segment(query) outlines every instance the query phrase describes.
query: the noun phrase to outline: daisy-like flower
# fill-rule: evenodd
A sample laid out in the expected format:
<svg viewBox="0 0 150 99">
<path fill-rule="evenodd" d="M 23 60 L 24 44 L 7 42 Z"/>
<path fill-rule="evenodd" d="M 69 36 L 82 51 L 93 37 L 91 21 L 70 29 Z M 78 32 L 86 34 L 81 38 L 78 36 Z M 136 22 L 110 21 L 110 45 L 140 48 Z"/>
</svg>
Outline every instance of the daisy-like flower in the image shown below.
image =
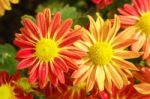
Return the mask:
<svg viewBox="0 0 150 99">
<path fill-rule="evenodd" d="M 134 85 L 134 88 L 140 93 L 145 95 L 149 95 L 150 97 L 150 68 L 148 67 L 144 67 L 142 68 L 141 69 L 141 70 L 137 72 L 134 73 L 134 75 L 141 83 Z"/>
<path fill-rule="evenodd" d="M 32 99 L 32 96 L 30 94 L 26 94 L 23 90 L 19 88 L 20 87 L 15 84 L 15 82 L 17 82 L 20 78 L 20 73 L 17 73 L 11 76 L 9 76 L 7 72 L 0 71 L 0 98 L 3 99 Z"/>
<path fill-rule="evenodd" d="M 19 2 L 19 0 L 0 0 L 0 16 L 3 16 L 5 14 L 5 10 L 11 10 L 12 8 L 11 7 L 11 3 L 14 4 L 18 4 Z"/>
<path fill-rule="evenodd" d="M 150 23 L 150 0 L 132 0 L 132 5 L 126 4 L 125 3 L 124 8 L 122 8 L 118 9 L 121 14 L 120 17 L 121 23 L 123 28 L 124 27 L 130 27 L 130 26 L 137 29 L 136 31 L 130 34 L 130 35 L 134 35 L 132 36 L 137 39 L 137 43 L 136 41 L 131 47 L 133 51 L 139 51 L 142 47 L 143 53 L 144 51 L 143 58 L 144 59 L 146 59 L 150 54 L 150 27 L 149 29 Z"/>
<path fill-rule="evenodd" d="M 141 54 L 137 52 L 125 50 L 126 48 L 132 44 L 135 40 L 131 39 L 126 39 L 126 33 L 129 32 L 133 32 L 132 30 L 128 29 L 118 34 L 117 33 L 120 27 L 120 24 L 118 16 L 115 16 L 114 24 L 112 25 L 110 21 L 108 20 L 104 22 L 102 18 L 97 13 L 97 19 L 95 23 L 94 19 L 90 16 L 87 17 L 89 17 L 90 23 L 89 31 L 85 29 L 82 29 L 83 33 L 82 39 L 75 43 L 74 45 L 86 53 L 85 57 L 79 62 L 80 66 L 78 70 L 74 71 L 71 78 L 75 78 L 74 83 L 74 84 L 78 84 L 86 80 L 86 90 L 88 91 L 92 90 L 95 84 L 95 82 L 98 86 L 99 90 L 103 91 L 105 87 L 109 92 L 111 92 L 112 82 L 120 89 L 122 88 L 124 84 L 129 84 L 127 77 L 132 75 L 130 71 L 131 70 L 137 70 L 137 68 L 132 63 L 125 60 L 123 59 L 129 59 L 139 57 Z"/>
<path fill-rule="evenodd" d="M 134 79 L 131 79 L 130 82 L 131 82 L 130 85 L 127 85 L 123 86 L 123 88 L 119 90 L 114 86 L 112 88 L 112 94 L 108 93 L 107 91 L 99 92 L 99 97 L 101 97 L 103 99 L 149 99 L 150 95 L 145 95 L 141 94 L 135 90 L 133 86 L 134 86 Z"/>
<path fill-rule="evenodd" d="M 113 3 L 112 2 L 115 0 L 92 0 L 92 2 L 98 5 L 98 8 L 103 9 L 104 7 L 109 5 Z"/>
<path fill-rule="evenodd" d="M 21 34 L 19 33 L 16 34 L 16 37 L 13 43 L 21 48 L 18 52 L 16 56 L 17 56 L 17 58 L 20 62 L 17 67 L 19 69 L 23 69 L 28 68 L 29 72 L 29 79 L 30 83 L 33 83 L 38 80 L 41 89 L 42 88 L 43 88 L 49 80 L 52 84 L 57 85 L 59 81 L 64 84 L 65 82 L 64 76 L 64 72 L 66 72 L 70 69 L 77 69 L 78 67 L 74 60 L 78 60 L 82 57 L 83 53 L 73 46 L 73 43 L 77 41 L 77 40 L 81 38 L 81 33 L 79 28 L 73 29 L 71 28 L 72 22 L 71 18 L 66 20 L 62 23 L 60 13 L 58 12 L 52 17 L 49 9 L 45 9 L 43 13 L 38 13 L 37 18 L 37 23 L 32 22 L 30 19 L 24 19 L 23 22 L 24 27 L 22 28 L 21 29 Z"/>
</svg>

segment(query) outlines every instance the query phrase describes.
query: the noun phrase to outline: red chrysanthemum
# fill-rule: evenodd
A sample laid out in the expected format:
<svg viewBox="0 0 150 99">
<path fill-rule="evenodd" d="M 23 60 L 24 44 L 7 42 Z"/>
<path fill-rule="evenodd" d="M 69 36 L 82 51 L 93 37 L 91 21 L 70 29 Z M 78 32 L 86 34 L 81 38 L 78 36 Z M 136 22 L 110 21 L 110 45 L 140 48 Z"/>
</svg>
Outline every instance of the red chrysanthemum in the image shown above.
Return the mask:
<svg viewBox="0 0 150 99">
<path fill-rule="evenodd" d="M 98 6 L 101 10 L 102 9 L 106 6 L 112 4 L 112 2 L 115 0 L 92 0 L 93 3 L 98 4 Z"/>
<path fill-rule="evenodd" d="M 130 28 L 134 28 L 137 30 L 134 32 L 129 34 L 129 36 L 132 36 L 138 40 L 131 46 L 132 50 L 137 51 L 139 51 L 142 47 L 143 53 L 144 51 L 143 58 L 144 59 L 146 59 L 150 54 L 150 27 L 149 29 L 150 23 L 150 0 L 132 0 L 132 5 L 126 4 L 125 3 L 124 8 L 122 8 L 118 9 L 121 14 L 120 16 L 121 24 L 123 28 L 130 27 Z"/>
<path fill-rule="evenodd" d="M 11 76 L 9 76 L 7 72 L 1 71 L 0 72 L 0 98 L 3 99 L 32 99 L 32 96 L 30 94 L 26 94 L 17 84 L 16 86 L 16 82 L 20 79 L 20 73 L 17 73 Z"/>
<path fill-rule="evenodd" d="M 132 79 L 129 81 L 131 82 L 130 85 L 126 85 L 121 89 L 117 89 L 113 84 L 112 88 L 111 93 L 107 92 L 106 90 L 104 91 L 95 90 L 93 94 L 92 93 L 91 98 L 102 99 L 149 99 L 150 95 L 144 95 L 139 93 L 135 90 L 133 86 L 134 86 L 134 81 L 136 80 Z"/>
<path fill-rule="evenodd" d="M 71 28 L 72 22 L 71 18 L 66 20 L 62 23 L 60 13 L 58 12 L 53 16 L 52 16 L 50 11 L 51 10 L 47 9 L 42 13 L 38 13 L 37 18 L 37 22 L 35 23 L 29 19 L 24 19 L 23 22 L 23 28 L 21 28 L 21 34 L 19 33 L 16 34 L 16 37 L 13 43 L 21 48 L 19 52 L 17 54 L 17 58 L 20 62 L 17 67 L 19 69 L 23 69 L 28 68 L 29 70 L 29 80 L 32 84 L 33 83 L 38 80 L 41 89 L 42 88 L 43 88 L 49 80 L 52 84 L 57 85 L 59 81 L 64 84 L 65 82 L 64 76 L 64 72 L 67 72 L 69 68 L 70 69 L 76 69 L 77 67 L 77 63 L 76 65 L 75 60 L 77 60 L 81 58 L 83 54 L 77 48 L 73 46 L 73 43 L 79 39 L 80 39 L 81 35 L 80 29 L 78 28 L 73 29 Z"/>
</svg>

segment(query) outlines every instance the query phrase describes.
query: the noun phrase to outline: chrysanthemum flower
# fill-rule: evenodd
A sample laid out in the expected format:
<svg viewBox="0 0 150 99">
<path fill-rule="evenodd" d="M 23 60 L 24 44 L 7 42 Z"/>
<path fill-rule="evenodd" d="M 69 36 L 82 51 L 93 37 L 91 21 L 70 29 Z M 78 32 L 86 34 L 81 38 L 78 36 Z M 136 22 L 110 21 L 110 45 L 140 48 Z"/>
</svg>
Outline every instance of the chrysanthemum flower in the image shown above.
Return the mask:
<svg viewBox="0 0 150 99">
<path fill-rule="evenodd" d="M 0 0 L 0 16 L 3 16 L 5 12 L 5 10 L 11 10 L 11 3 L 15 4 L 19 3 L 19 0 Z"/>
<path fill-rule="evenodd" d="M 126 4 L 125 3 L 124 8 L 118 9 L 119 11 L 122 15 L 120 15 L 120 16 L 122 27 L 127 27 L 131 26 L 137 29 L 137 30 L 129 35 L 131 35 L 135 36 L 133 37 L 137 39 L 138 39 L 137 42 L 134 43 L 131 48 L 133 49 L 131 50 L 138 51 L 142 48 L 143 52 L 144 52 L 143 57 L 143 59 L 146 59 L 150 54 L 150 27 L 149 29 L 150 23 L 150 0 L 132 0 L 133 5 Z"/>
<path fill-rule="evenodd" d="M 112 2 L 115 0 L 92 0 L 93 3 L 98 4 L 98 7 L 101 9 L 105 8 L 104 7 L 109 5 L 113 3 Z"/>
<path fill-rule="evenodd" d="M 140 93 L 146 95 L 150 95 L 150 68 L 148 67 L 145 67 L 141 68 L 141 70 L 137 72 L 134 73 L 134 75 L 141 83 L 134 85 L 134 88 Z"/>
<path fill-rule="evenodd" d="M 134 79 L 131 79 L 130 82 L 131 82 L 130 85 L 127 85 L 123 86 L 123 88 L 119 90 L 114 86 L 112 88 L 112 94 L 108 93 L 107 91 L 99 92 L 99 97 L 101 97 L 103 99 L 149 99 L 150 95 L 144 95 L 139 93 L 135 90 L 133 86 L 134 86 Z"/>
<path fill-rule="evenodd" d="M 122 88 L 124 84 L 129 84 L 129 82 L 127 78 L 127 76 L 131 75 L 131 73 L 129 69 L 133 70 L 137 70 L 137 68 L 132 63 L 125 60 L 123 59 L 128 59 L 135 58 L 140 56 L 140 53 L 138 53 L 133 51 L 123 50 L 125 49 L 132 44 L 135 40 L 131 39 L 126 39 L 126 33 L 129 32 L 133 32 L 132 30 L 128 29 L 118 34 L 117 33 L 120 27 L 120 24 L 118 16 L 115 16 L 115 21 L 113 25 L 112 25 L 110 21 L 108 19 L 105 23 L 97 13 L 97 19 L 95 23 L 94 19 L 90 16 L 88 16 L 90 21 L 90 25 L 89 30 L 83 29 L 83 35 L 82 39 L 75 43 L 74 45 L 86 53 L 86 56 L 79 62 L 80 66 L 78 70 L 77 70 L 72 74 L 72 78 L 75 78 L 74 83 L 74 84 L 78 84 L 86 80 L 86 87 L 87 91 L 91 91 L 94 86 L 96 82 L 100 91 L 104 90 L 104 86 L 110 92 L 112 84 L 112 81 L 117 87 L 118 89 Z"/>
<path fill-rule="evenodd" d="M 0 98 L 3 99 L 32 99 L 32 96 L 23 92 L 23 90 L 19 88 L 20 87 L 16 85 L 15 82 L 16 82 L 20 79 L 20 75 L 21 74 L 17 73 L 11 76 L 9 76 L 7 72 L 2 72 L 1 70 L 0 75 Z"/>
<path fill-rule="evenodd" d="M 58 12 L 52 17 L 49 9 L 47 9 L 42 13 L 38 13 L 37 18 L 37 23 L 32 22 L 30 19 L 24 19 L 23 22 L 24 27 L 22 28 L 21 29 L 21 34 L 17 33 L 16 35 L 16 39 L 14 40 L 14 44 L 20 47 L 22 49 L 16 54 L 17 58 L 20 62 L 17 67 L 19 69 L 23 69 L 28 68 L 29 70 L 29 80 L 32 84 L 33 83 L 38 80 L 41 89 L 42 88 L 43 88 L 50 79 L 51 84 L 57 85 L 58 81 L 59 81 L 64 84 L 65 82 L 64 75 L 63 73 L 68 71 L 68 69 L 77 69 L 77 65 L 74 60 L 77 60 L 81 58 L 83 54 L 75 47 L 73 45 L 74 42 L 81 38 L 81 33 L 79 28 L 73 29 L 71 28 L 72 22 L 71 18 L 66 20 L 62 23 L 60 13 Z"/>
</svg>

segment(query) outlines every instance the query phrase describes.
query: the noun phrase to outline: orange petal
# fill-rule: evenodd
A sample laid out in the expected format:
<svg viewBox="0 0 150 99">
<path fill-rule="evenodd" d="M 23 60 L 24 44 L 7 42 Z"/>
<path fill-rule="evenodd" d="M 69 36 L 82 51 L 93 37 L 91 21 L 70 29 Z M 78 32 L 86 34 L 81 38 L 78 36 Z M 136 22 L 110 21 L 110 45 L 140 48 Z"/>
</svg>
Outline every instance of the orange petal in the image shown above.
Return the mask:
<svg viewBox="0 0 150 99">
<path fill-rule="evenodd" d="M 150 93 L 150 84 L 146 83 L 139 83 L 141 84 L 134 85 L 134 88 L 140 93 L 145 95 L 149 95 Z"/>
<path fill-rule="evenodd" d="M 143 53 L 141 53 L 133 51 L 126 51 L 120 50 L 122 51 L 115 51 L 113 55 L 117 57 L 119 57 L 125 59 L 129 59 L 136 58 L 140 57 Z"/>
<path fill-rule="evenodd" d="M 88 92 L 92 90 L 95 84 L 96 77 L 95 73 L 96 75 L 96 68 L 98 67 L 94 66 L 96 67 L 92 66 L 95 68 L 91 69 L 91 72 L 88 78 L 87 79 L 86 89 L 87 91 Z"/>
<path fill-rule="evenodd" d="M 84 66 L 80 66 L 80 68 L 78 70 L 74 71 L 71 77 L 73 78 L 77 78 L 81 77 L 84 73 L 88 71 L 91 66 L 89 65 L 82 65 Z"/>
<path fill-rule="evenodd" d="M 113 61 L 122 69 L 129 69 L 134 70 L 138 70 L 133 63 L 132 63 L 120 58 L 113 57 Z"/>
<path fill-rule="evenodd" d="M 108 66 L 111 78 L 114 83 L 117 87 L 117 88 L 121 89 L 123 86 L 123 81 L 121 77 L 114 67 L 110 64 Z"/>
</svg>

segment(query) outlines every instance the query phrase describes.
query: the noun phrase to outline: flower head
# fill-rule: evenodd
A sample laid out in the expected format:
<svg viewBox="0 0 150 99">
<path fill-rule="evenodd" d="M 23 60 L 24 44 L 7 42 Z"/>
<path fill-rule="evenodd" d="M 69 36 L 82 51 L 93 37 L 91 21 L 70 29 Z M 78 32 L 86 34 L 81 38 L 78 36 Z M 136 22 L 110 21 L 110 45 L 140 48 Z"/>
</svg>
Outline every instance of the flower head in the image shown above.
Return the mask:
<svg viewBox="0 0 150 99">
<path fill-rule="evenodd" d="M 3 99 L 26 99 L 24 98 L 32 99 L 32 96 L 30 94 L 26 94 L 23 90 L 19 88 L 19 86 L 15 84 L 20 78 L 20 74 L 18 73 L 15 74 L 11 76 L 9 76 L 7 72 L 4 72 L 0 71 L 0 97 Z"/>
<path fill-rule="evenodd" d="M 106 91 L 98 92 L 100 93 L 96 96 L 98 97 L 98 96 L 103 99 L 148 99 L 150 96 L 150 95 L 144 95 L 136 91 L 134 88 L 135 79 L 130 79 L 130 82 L 132 82 L 128 85 L 123 86 L 123 88 L 119 89 L 117 89 L 113 84 L 112 89 L 112 93 L 111 94 Z"/>
<path fill-rule="evenodd" d="M 5 10 L 11 10 L 11 4 L 10 3 L 16 4 L 19 3 L 19 0 L 0 0 L 0 16 L 3 16 L 5 14 Z"/>
<path fill-rule="evenodd" d="M 130 34 L 132 36 L 136 39 L 138 40 L 131 46 L 132 50 L 137 51 L 139 51 L 142 47 L 143 53 L 144 51 L 143 58 L 144 59 L 146 59 L 150 54 L 150 27 L 149 29 L 150 23 L 150 10 L 149 8 L 150 4 L 150 0 L 132 0 L 133 5 L 126 4 L 125 3 L 124 8 L 122 8 L 118 9 L 121 14 L 120 17 L 122 27 L 127 27 L 136 28 L 136 31 Z"/>
<path fill-rule="evenodd" d="M 93 3 L 98 4 L 98 6 L 101 10 L 102 9 L 106 6 L 110 5 L 114 0 L 92 0 Z"/>
<path fill-rule="evenodd" d="M 134 76 L 141 82 L 139 84 L 135 84 L 134 87 L 138 92 L 145 95 L 149 95 L 150 97 L 150 76 L 149 78 L 150 74 L 150 68 L 148 67 L 142 67 L 140 71 L 134 73 Z"/>
<path fill-rule="evenodd" d="M 75 71 L 72 75 L 72 78 L 75 78 L 74 83 L 74 84 L 78 84 L 81 82 L 86 81 L 86 87 L 87 91 L 88 91 L 92 90 L 95 84 L 97 84 L 99 89 L 99 90 L 103 91 L 105 87 L 110 92 L 112 86 L 112 82 L 120 89 L 122 88 L 124 84 L 129 84 L 128 78 L 131 73 L 129 69 L 133 70 L 137 70 L 137 68 L 132 63 L 125 60 L 125 59 L 129 59 L 139 57 L 140 53 L 132 51 L 125 50 L 126 48 L 136 41 L 132 39 L 126 39 L 126 35 L 125 37 L 126 32 L 132 32 L 132 30 L 128 29 L 118 34 L 117 33 L 120 27 L 119 19 L 118 16 L 115 16 L 115 21 L 113 25 L 109 20 L 108 20 L 104 22 L 101 17 L 97 13 L 97 19 L 95 23 L 94 19 L 90 16 L 88 16 L 90 21 L 90 24 L 89 31 L 85 29 L 81 30 L 83 31 L 83 35 L 81 40 L 77 41 L 74 45 L 84 52 L 87 53 L 79 63 L 80 65 L 79 69 Z"/>
<path fill-rule="evenodd" d="M 52 16 L 49 9 L 45 9 L 43 13 L 38 13 L 37 18 L 37 23 L 32 22 L 30 19 L 24 19 L 23 22 L 23 28 L 21 28 L 21 34 L 17 33 L 14 42 L 14 44 L 20 47 L 21 48 L 19 52 L 17 54 L 17 58 L 20 62 L 17 67 L 19 69 L 23 69 L 28 68 L 29 72 L 29 80 L 32 84 L 33 82 L 38 81 L 41 89 L 42 88 L 46 85 L 46 84 L 49 80 L 52 84 L 57 85 L 58 81 L 64 84 L 65 82 L 64 76 L 64 72 L 66 72 L 70 69 L 77 69 L 77 65 L 74 61 L 79 59 L 84 55 L 72 44 L 75 42 L 81 37 L 81 33 L 79 28 L 71 29 L 72 22 L 71 18 L 66 20 L 62 23 L 60 14 L 58 11 L 52 18 Z"/>
</svg>

